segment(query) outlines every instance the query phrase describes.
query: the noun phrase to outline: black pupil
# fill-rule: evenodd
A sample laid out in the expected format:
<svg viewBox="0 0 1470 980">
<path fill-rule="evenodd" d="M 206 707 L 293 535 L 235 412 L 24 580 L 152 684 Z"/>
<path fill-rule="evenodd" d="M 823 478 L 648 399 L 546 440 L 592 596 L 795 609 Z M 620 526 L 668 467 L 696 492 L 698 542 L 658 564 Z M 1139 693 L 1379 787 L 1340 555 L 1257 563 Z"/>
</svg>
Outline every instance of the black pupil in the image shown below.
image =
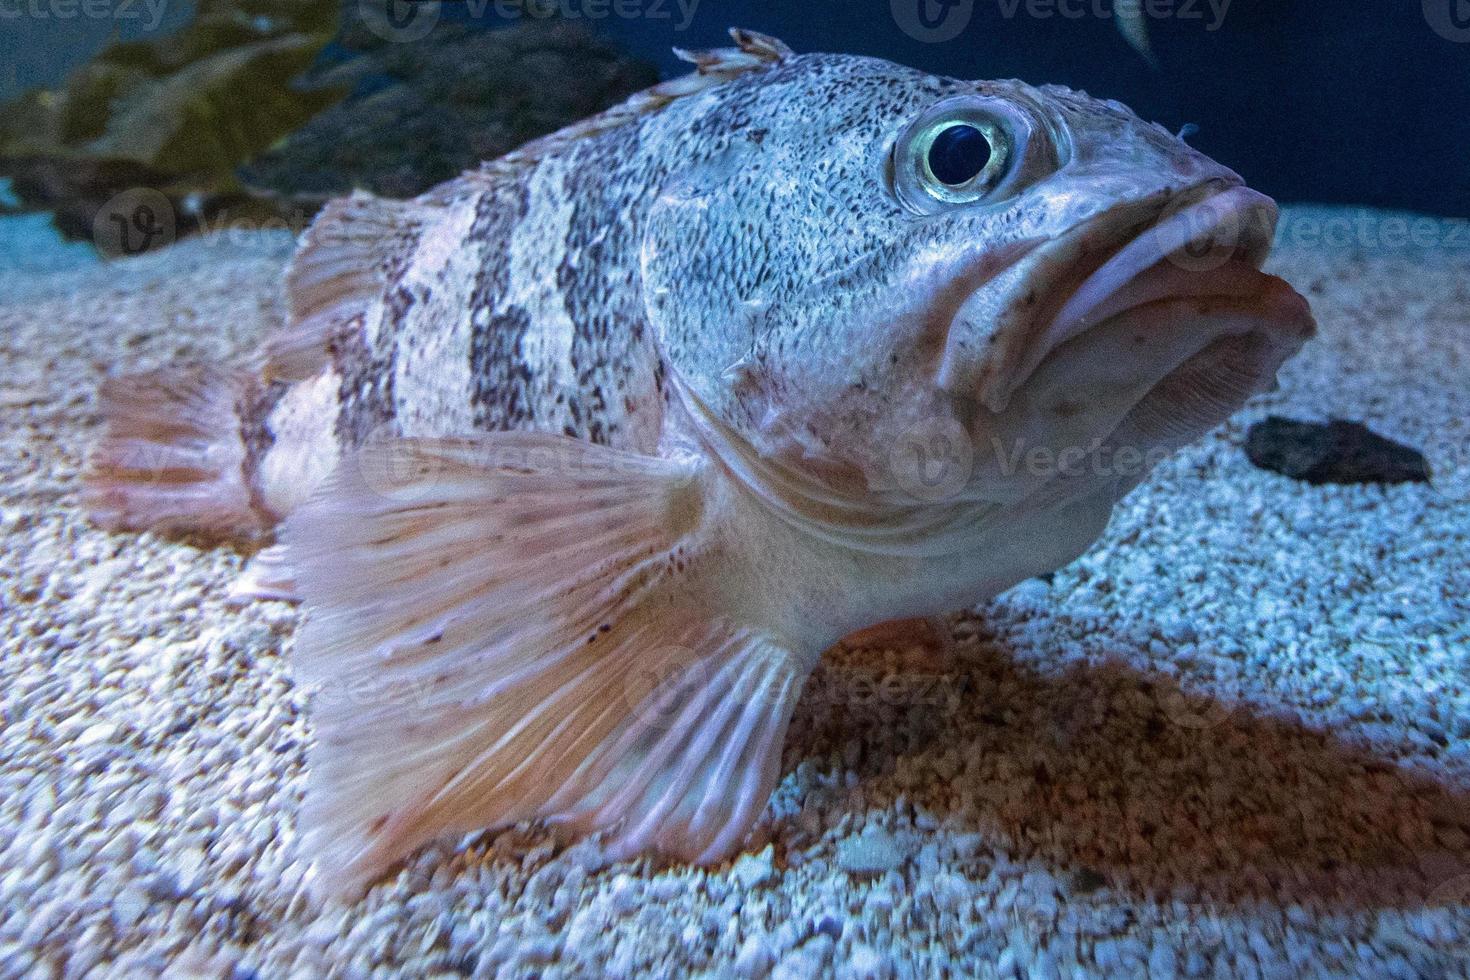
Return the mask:
<svg viewBox="0 0 1470 980">
<path fill-rule="evenodd" d="M 992 151 L 990 143 L 985 134 L 975 127 L 967 125 L 955 125 L 941 131 L 935 138 L 929 150 L 929 167 L 935 178 L 944 184 L 952 186 L 963 185 L 978 176 L 989 163 Z"/>
</svg>

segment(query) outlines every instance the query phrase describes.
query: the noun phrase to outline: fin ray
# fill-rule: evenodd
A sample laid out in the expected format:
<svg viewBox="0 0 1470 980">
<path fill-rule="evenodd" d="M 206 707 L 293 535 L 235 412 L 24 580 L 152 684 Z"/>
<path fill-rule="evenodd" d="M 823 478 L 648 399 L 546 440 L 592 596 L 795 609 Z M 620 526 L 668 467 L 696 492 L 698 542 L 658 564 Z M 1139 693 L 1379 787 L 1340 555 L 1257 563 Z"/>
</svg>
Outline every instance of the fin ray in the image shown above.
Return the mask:
<svg viewBox="0 0 1470 980">
<path fill-rule="evenodd" d="M 471 177 L 482 180 L 511 177 L 539 163 L 542 159 L 578 142 L 635 122 L 641 118 L 658 112 L 677 100 L 690 97 L 745 75 L 764 70 L 794 56 L 793 51 L 779 39 L 747 29 L 731 28 L 729 33 L 736 46 L 698 51 L 675 48 L 676 57 L 697 67 L 694 72 L 661 82 L 600 113 L 529 143 L 471 173 Z"/>
</svg>

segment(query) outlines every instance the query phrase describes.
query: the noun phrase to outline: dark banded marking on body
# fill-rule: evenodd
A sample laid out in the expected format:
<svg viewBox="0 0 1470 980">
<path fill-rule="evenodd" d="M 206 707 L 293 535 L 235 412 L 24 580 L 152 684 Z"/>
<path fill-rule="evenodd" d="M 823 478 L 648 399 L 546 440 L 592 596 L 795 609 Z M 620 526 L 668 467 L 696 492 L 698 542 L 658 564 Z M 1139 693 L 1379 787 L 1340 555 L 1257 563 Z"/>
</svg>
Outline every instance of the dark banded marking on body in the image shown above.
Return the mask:
<svg viewBox="0 0 1470 980">
<path fill-rule="evenodd" d="M 651 410 L 657 418 L 659 403 L 655 377 L 657 356 L 648 338 L 642 303 L 641 277 L 635 264 L 639 254 L 642 224 L 628 218 L 642 212 L 644 200 L 662 181 L 642 179 L 653 165 L 644 152 L 641 126 L 629 126 L 588 142 L 571 153 L 565 181 L 567 194 L 575 204 L 564 255 L 555 275 L 568 314 L 577 327 L 570 350 L 570 368 L 576 383 L 576 394 L 571 406 L 575 424 L 567 433 L 599 444 L 636 445 L 646 440 L 626 429 L 648 429 L 648 422 L 630 417 Z"/>
<path fill-rule="evenodd" d="M 533 321 L 527 310 L 501 308 L 510 285 L 511 264 L 510 241 L 527 213 L 528 192 L 524 178 L 499 182 L 478 201 L 471 235 L 485 244 L 482 263 L 469 296 L 470 328 L 468 351 L 470 388 L 468 394 L 475 429 L 492 430 L 519 428 L 535 417 L 535 405 L 529 389 L 531 369 L 523 357 L 523 346 Z"/>
<path fill-rule="evenodd" d="M 396 414 L 394 391 L 397 339 L 417 299 L 412 292 L 400 285 L 390 290 L 384 299 L 377 335 L 379 342 L 370 345 L 366 330 L 361 328 L 350 331 L 334 350 L 334 362 L 341 377 L 339 392 L 341 407 L 336 420 L 335 429 L 339 442 L 345 447 L 359 447 L 372 435 L 399 434 L 393 424 Z"/>
</svg>

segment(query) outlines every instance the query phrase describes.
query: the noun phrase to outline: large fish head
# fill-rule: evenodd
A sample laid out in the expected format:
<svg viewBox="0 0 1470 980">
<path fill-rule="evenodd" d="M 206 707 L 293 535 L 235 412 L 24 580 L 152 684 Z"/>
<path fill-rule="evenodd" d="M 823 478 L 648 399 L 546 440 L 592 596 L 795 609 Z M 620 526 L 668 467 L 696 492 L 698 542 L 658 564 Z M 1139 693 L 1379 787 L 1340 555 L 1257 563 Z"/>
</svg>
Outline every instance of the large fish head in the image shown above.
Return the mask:
<svg viewBox="0 0 1470 980">
<path fill-rule="evenodd" d="M 1091 494 L 1117 500 L 1164 454 L 1215 427 L 1263 387 L 1314 330 L 1307 304 L 1288 284 L 1259 270 L 1273 239 L 1277 208 L 1234 173 L 1120 105 L 1059 87 L 943 79 L 872 59 L 807 55 L 713 91 L 682 122 L 691 134 L 646 222 L 642 270 L 647 306 L 677 387 L 706 434 L 762 494 L 810 515 L 821 501 L 827 523 L 882 521 L 885 514 L 959 505 L 1044 509 Z"/>
</svg>

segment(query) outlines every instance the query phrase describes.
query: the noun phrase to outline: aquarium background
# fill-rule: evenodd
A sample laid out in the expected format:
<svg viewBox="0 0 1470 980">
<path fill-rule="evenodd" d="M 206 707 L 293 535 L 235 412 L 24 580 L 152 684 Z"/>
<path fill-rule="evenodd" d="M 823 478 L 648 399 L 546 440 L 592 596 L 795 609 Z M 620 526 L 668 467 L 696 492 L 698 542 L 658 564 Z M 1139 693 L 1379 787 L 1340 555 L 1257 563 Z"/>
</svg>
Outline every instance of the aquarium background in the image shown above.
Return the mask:
<svg viewBox="0 0 1470 980">
<path fill-rule="evenodd" d="M 920 25 L 917 0 L 556 0 L 558 23 L 496 14 L 493 0 L 397 9 L 397 27 L 374 0 L 0 0 L 0 668 L 0 978 L 19 977 L 894 976 L 1470 977 L 1470 219 L 1470 11 L 1470 0 L 1233 0 L 1218 23 L 1206 0 L 1154 0 L 1149 59 L 1089 0 L 925 0 L 934 27 Z M 300 234 L 327 197 L 359 187 L 402 198 L 687 68 L 670 49 L 724 46 L 732 23 L 778 35 L 799 51 L 855 50 L 954 75 L 1064 83 L 1117 99 L 1175 131 L 1286 203 L 1269 269 L 1308 297 L 1320 330 L 1267 393 L 1161 466 L 1116 508 L 1108 532 L 1077 561 L 952 615 L 933 637 L 830 650 L 810 677 L 787 734 L 780 784 L 738 858 L 713 868 L 611 855 L 595 839 L 569 843 L 534 825 L 471 834 L 422 849 L 352 904 L 313 902 L 299 816 L 318 697 L 294 669 L 302 611 L 288 603 L 235 601 L 252 545 L 98 527 L 81 482 L 111 409 L 105 389 L 193 392 L 196 365 L 259 365 L 262 341 L 294 322 L 287 283 Z M 366 704 L 394 693 L 374 675 L 341 683 Z M 281 50 L 257 73 L 239 69 L 240 53 Z M 766 588 L 790 587 L 774 566 Z"/>
<path fill-rule="evenodd" d="M 962 78 L 1012 77 L 1065 84 L 1119 100 L 1172 129 L 1197 125 L 1193 143 L 1278 199 L 1362 204 L 1455 215 L 1470 214 L 1470 7 L 1461 0 L 1408 0 L 1396 3 L 1326 3 L 1304 0 L 1151 0 L 1144 10 L 1156 62 L 1152 65 L 1127 45 L 1113 18 L 1112 0 L 972 0 L 850 0 L 813 0 L 801 3 L 742 0 L 539 0 L 655 64 L 665 77 L 683 70 L 670 48 L 721 45 L 726 26 L 746 26 L 779 36 L 797 49 L 862 52 Z M 0 0 L 0 100 L 37 85 L 55 85 L 111 40 L 164 36 L 188 20 L 192 6 L 179 0 Z M 506 24 L 507 0 L 443 3 L 440 17 L 491 29 Z M 942 41 L 919 39 L 899 24 L 915 24 L 921 2 Z"/>
</svg>

